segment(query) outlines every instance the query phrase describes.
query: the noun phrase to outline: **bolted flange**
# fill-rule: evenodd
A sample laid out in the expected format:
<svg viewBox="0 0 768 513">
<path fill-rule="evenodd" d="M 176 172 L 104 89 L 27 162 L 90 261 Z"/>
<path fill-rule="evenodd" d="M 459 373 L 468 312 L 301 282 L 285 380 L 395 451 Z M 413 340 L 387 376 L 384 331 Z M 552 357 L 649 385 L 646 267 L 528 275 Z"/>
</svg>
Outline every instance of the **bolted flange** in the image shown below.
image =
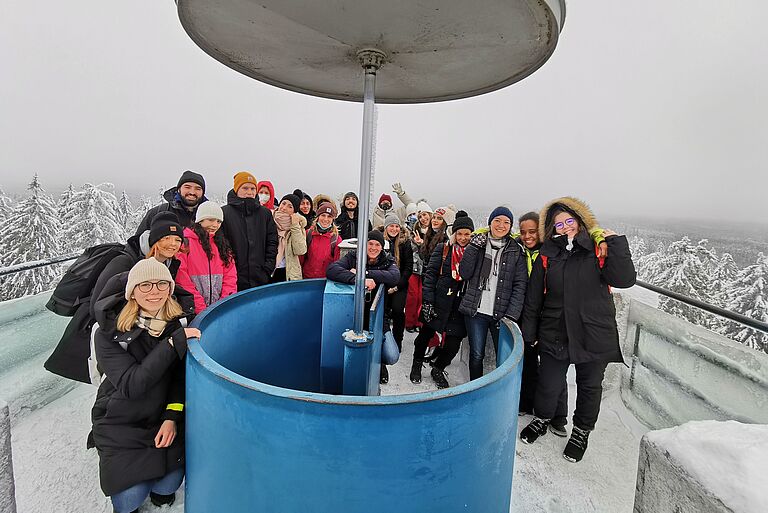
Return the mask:
<svg viewBox="0 0 768 513">
<path fill-rule="evenodd" d="M 363 48 L 357 52 L 357 56 L 360 63 L 364 69 L 376 71 L 383 65 L 387 58 L 387 55 L 382 51 L 375 48 Z"/>
</svg>

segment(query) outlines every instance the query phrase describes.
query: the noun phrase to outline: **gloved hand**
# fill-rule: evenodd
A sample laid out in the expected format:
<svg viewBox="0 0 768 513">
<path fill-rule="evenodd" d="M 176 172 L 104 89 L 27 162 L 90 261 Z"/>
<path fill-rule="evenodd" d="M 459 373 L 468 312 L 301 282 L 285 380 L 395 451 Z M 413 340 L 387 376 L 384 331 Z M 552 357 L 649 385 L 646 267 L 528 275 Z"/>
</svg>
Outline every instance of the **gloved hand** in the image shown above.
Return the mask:
<svg viewBox="0 0 768 513">
<path fill-rule="evenodd" d="M 400 183 L 399 182 L 397 183 L 392 184 L 392 190 L 398 195 L 402 195 L 404 192 L 402 187 Z"/>
<path fill-rule="evenodd" d="M 437 313 L 433 305 L 429 303 L 425 302 L 422 305 L 421 314 L 423 319 L 425 323 L 429 323 L 437 317 Z"/>
</svg>

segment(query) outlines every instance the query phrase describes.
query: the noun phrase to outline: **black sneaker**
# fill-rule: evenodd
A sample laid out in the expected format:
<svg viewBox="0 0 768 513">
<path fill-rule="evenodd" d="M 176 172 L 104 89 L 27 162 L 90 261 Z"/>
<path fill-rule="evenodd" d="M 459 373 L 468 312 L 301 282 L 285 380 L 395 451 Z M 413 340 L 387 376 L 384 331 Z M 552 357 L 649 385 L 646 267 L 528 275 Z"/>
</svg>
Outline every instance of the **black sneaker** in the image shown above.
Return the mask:
<svg viewBox="0 0 768 513">
<path fill-rule="evenodd" d="M 557 436 L 562 437 L 566 437 L 568 434 L 566 430 L 567 420 L 563 417 L 554 417 L 551 421 L 549 427 L 549 431 Z"/>
<path fill-rule="evenodd" d="M 563 457 L 570 462 L 580 462 L 588 446 L 588 439 L 590 431 L 581 429 L 575 426 L 574 425 L 571 436 L 564 450 Z"/>
<path fill-rule="evenodd" d="M 417 384 L 421 383 L 422 375 L 421 377 L 422 361 L 418 360 L 414 360 L 412 366 L 410 374 L 410 379 L 413 384 Z"/>
<path fill-rule="evenodd" d="M 541 436 L 545 435 L 550 421 L 547 419 L 542 419 L 535 417 L 520 433 L 520 439 L 527 444 L 532 444 Z"/>
<path fill-rule="evenodd" d="M 175 501 L 175 493 L 167 494 L 168 495 L 158 494 L 151 491 L 150 497 L 152 504 L 158 507 L 165 505 L 171 506 Z"/>
<path fill-rule="evenodd" d="M 386 366 L 386 365 L 381 364 L 380 377 L 380 384 L 387 384 L 389 379 L 388 370 Z"/>
<path fill-rule="evenodd" d="M 440 369 L 434 366 L 431 371 L 431 375 L 436 384 L 438 389 L 442 389 L 447 388 L 450 386 L 447 380 L 445 371 Z"/>
</svg>

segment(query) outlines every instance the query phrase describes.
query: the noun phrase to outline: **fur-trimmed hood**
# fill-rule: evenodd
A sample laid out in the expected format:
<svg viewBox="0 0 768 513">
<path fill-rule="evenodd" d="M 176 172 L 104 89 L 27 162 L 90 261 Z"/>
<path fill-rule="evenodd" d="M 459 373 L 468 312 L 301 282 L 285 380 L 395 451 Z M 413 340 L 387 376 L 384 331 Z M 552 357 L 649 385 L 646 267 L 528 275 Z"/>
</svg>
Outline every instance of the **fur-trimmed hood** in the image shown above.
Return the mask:
<svg viewBox="0 0 768 513">
<path fill-rule="evenodd" d="M 335 203 L 332 198 L 328 195 L 322 194 L 317 194 L 312 201 L 314 211 L 318 211 L 319 205 L 323 202 L 328 202 L 335 205 Z"/>
<path fill-rule="evenodd" d="M 541 209 L 539 217 L 539 228 L 538 226 L 540 240 L 544 242 L 547 230 L 547 222 L 552 223 L 551 214 L 555 207 L 562 206 L 578 216 L 587 232 L 590 232 L 599 225 L 591 209 L 584 201 L 574 197 L 560 197 L 549 202 Z"/>
</svg>

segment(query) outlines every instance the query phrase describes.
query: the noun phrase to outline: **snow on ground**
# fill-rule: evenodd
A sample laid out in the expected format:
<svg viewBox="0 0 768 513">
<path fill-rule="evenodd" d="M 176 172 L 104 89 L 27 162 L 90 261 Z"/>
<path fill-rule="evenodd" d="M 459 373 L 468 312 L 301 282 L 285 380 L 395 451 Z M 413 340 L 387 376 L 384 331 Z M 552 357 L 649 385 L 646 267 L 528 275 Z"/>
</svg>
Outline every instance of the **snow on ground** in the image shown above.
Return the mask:
<svg viewBox="0 0 768 513">
<path fill-rule="evenodd" d="M 655 431 L 649 434 L 648 441 L 662 448 L 696 480 L 734 511 L 749 513 L 763 513 L 768 505 L 768 489 L 765 484 L 768 473 L 768 425 L 745 424 L 735 421 L 692 421 L 677 427 Z"/>
<path fill-rule="evenodd" d="M 548 433 L 533 445 L 517 444 L 511 513 L 582 513 L 593 512 L 628 513 L 632 512 L 640 436 L 647 430 L 626 410 L 617 393 L 606 393 L 596 431 L 591 435 L 589 448 L 583 461 L 577 464 L 567 462 L 561 454 L 567 440 Z M 12 436 L 18 507 L 18 513 L 38 513 L 52 511 L 59 513 L 111 513 L 110 501 L 102 495 L 98 482 L 98 460 L 95 450 L 86 451 L 85 445 L 90 426 L 89 414 L 97 390 L 91 385 L 78 385 L 69 393 L 26 415 L 14 425 Z M 414 335 L 406 334 L 404 351 L 398 364 L 390 367 L 390 383 L 382 386 L 382 393 L 387 395 L 412 393 L 436 389 L 427 367 L 423 369 L 423 382 L 416 386 L 409 381 Z M 449 383 L 456 385 L 468 380 L 466 362 L 457 357 L 447 370 Z M 157 509 L 148 502 L 139 510 L 143 512 L 183 513 L 183 490 L 177 494 L 177 503 L 171 508 Z M 571 410 L 575 405 L 575 388 L 573 375 L 569 375 Z M 486 364 L 487 371 L 493 369 L 491 343 Z M 531 417 L 520 417 L 518 431 L 527 424 Z"/>
</svg>

